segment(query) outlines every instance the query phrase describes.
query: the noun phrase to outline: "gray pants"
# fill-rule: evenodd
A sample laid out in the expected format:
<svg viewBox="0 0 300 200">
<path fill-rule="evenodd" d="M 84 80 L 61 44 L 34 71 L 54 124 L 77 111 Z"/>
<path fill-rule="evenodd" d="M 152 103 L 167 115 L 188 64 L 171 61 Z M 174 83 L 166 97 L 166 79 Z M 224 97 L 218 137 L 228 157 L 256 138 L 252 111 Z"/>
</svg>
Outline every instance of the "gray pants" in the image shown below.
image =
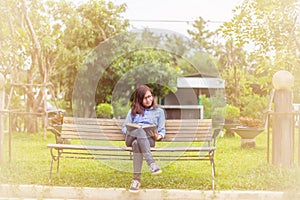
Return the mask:
<svg viewBox="0 0 300 200">
<path fill-rule="evenodd" d="M 155 146 L 155 140 L 151 137 L 147 136 L 146 132 L 141 128 L 140 128 L 133 131 L 127 133 L 126 136 L 125 143 L 126 141 L 126 146 L 131 147 L 132 147 L 133 153 L 133 165 L 134 169 L 133 178 L 140 181 L 141 171 L 142 169 L 143 159 L 144 157 L 147 163 L 149 167 L 151 165 L 150 164 L 155 162 L 152 155 L 150 148 Z"/>
</svg>

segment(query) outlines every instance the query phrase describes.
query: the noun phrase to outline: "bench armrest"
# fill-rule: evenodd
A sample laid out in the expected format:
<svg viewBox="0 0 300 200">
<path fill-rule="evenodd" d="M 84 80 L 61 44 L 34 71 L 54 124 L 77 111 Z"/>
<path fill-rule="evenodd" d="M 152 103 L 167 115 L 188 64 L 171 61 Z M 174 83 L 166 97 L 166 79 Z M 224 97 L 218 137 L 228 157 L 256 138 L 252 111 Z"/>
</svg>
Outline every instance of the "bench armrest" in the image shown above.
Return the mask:
<svg viewBox="0 0 300 200">
<path fill-rule="evenodd" d="M 62 125 L 55 125 L 51 126 L 48 126 L 47 129 L 48 130 L 52 132 L 55 136 L 56 140 L 56 143 L 62 143 L 61 138 L 61 133 Z"/>
</svg>

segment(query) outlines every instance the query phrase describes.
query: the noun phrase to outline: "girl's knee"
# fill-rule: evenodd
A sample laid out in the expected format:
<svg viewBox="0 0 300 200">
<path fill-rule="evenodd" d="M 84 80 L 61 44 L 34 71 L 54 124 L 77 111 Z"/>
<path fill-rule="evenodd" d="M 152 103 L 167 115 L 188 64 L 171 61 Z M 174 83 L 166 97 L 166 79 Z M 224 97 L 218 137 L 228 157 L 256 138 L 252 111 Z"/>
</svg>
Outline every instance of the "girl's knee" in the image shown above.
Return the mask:
<svg viewBox="0 0 300 200">
<path fill-rule="evenodd" d="M 131 145 L 132 145 L 132 151 L 135 152 L 139 152 L 139 149 L 137 140 L 134 140 Z"/>
</svg>

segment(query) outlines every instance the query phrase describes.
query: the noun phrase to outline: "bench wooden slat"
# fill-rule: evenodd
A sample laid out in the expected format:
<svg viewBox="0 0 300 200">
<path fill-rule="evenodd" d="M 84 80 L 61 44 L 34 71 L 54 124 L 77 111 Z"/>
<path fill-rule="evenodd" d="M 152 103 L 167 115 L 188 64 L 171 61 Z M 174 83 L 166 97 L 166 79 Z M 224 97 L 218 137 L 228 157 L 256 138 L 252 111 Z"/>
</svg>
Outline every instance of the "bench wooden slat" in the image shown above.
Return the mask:
<svg viewBox="0 0 300 200">
<path fill-rule="evenodd" d="M 75 136 L 74 135 L 70 136 L 66 136 L 63 138 L 67 140 L 70 139 L 88 140 L 105 140 L 120 141 L 124 141 L 126 137 L 117 135 L 116 136 L 106 137 L 96 136 L 98 137 L 93 136 L 85 137 L 83 138 L 79 136 Z M 198 137 L 191 139 L 187 137 L 167 137 L 161 141 L 166 142 L 198 142 L 209 141 L 209 138 L 199 137 Z"/>
<path fill-rule="evenodd" d="M 91 140 L 105 140 L 124 141 L 125 139 L 125 135 L 118 133 L 107 133 L 103 134 L 103 133 L 100 134 L 96 132 L 92 134 L 93 133 L 87 133 L 79 132 L 81 133 L 73 132 L 66 132 L 60 136 L 65 139 L 72 139 Z M 184 142 L 191 141 L 203 141 L 203 142 L 211 140 L 211 136 L 206 134 L 199 134 L 190 133 L 192 134 L 185 133 L 187 134 L 167 134 L 163 141 L 180 141 Z"/>
<path fill-rule="evenodd" d="M 59 144 L 48 144 L 47 147 L 50 148 L 60 149 L 79 150 L 89 150 L 94 151 L 92 150 L 101 151 L 132 151 L 132 149 L 131 147 L 109 146 L 93 146 L 79 145 Z M 157 148 L 153 147 L 152 146 L 151 151 L 164 152 L 181 152 L 185 151 L 189 152 L 208 151 L 206 152 L 210 151 L 215 150 L 215 147 L 207 147 L 203 146 L 205 147 L 171 147 L 163 148 L 165 147 Z"/>
<path fill-rule="evenodd" d="M 117 130 L 120 132 L 122 131 L 121 127 L 122 126 L 118 127 L 111 125 L 112 126 L 107 126 L 87 125 L 76 125 L 65 124 L 67 125 L 63 125 L 63 130 L 95 130 L 99 131 L 112 130 Z M 191 130 L 195 131 L 202 130 L 210 130 L 209 125 L 204 126 L 202 125 L 203 126 L 198 125 L 200 126 L 195 125 L 195 126 L 177 127 L 170 126 L 166 126 L 166 129 L 170 131 L 175 130 L 185 131 Z"/>
<path fill-rule="evenodd" d="M 115 151 L 122 151 L 126 150 L 128 151 L 131 149 L 126 149 L 126 147 L 114 146 L 93 146 L 79 145 L 61 144 L 48 144 L 47 146 L 48 148 L 63 149 L 81 150 L 98 150 Z"/>
<path fill-rule="evenodd" d="M 101 129 L 105 130 L 107 129 L 118 130 L 122 130 L 122 126 L 120 125 L 108 124 L 104 125 L 94 124 L 64 124 L 63 128 L 66 129 L 79 129 L 81 128 L 86 129 L 84 128 L 91 129 Z M 200 123 L 202 124 L 195 124 L 191 125 L 187 124 L 183 125 L 174 126 L 171 124 L 166 124 L 166 128 L 172 130 L 172 129 L 179 130 L 190 130 L 207 129 L 209 126 L 209 122 L 208 124 L 204 123 L 206 124 Z"/>
<path fill-rule="evenodd" d="M 75 135 L 82 134 L 89 134 L 89 133 L 93 135 L 96 134 L 103 134 L 103 135 L 112 133 L 115 134 L 124 134 L 119 130 L 114 130 L 116 129 L 110 130 L 105 130 L 99 129 L 101 130 L 93 129 L 77 129 L 79 130 L 73 129 L 63 129 L 61 135 L 64 135 L 65 133 L 72 134 L 77 134 Z M 173 130 L 166 129 L 167 134 L 178 134 L 183 135 L 188 134 L 193 135 L 202 134 L 209 135 L 211 130 L 212 129 L 208 129 L 190 130 L 192 129 L 185 130 L 171 129 Z"/>
<path fill-rule="evenodd" d="M 124 141 L 125 139 L 125 137 L 121 135 L 117 135 L 117 134 L 114 136 L 107 137 L 103 136 L 90 136 L 82 137 L 74 135 L 66 136 L 63 138 L 68 140 L 69 139 L 84 140 L 105 140 L 109 141 L 107 140 L 118 141 Z"/>
<path fill-rule="evenodd" d="M 122 134 L 122 135 L 124 134 L 120 131 L 113 130 L 111 131 L 106 130 L 106 131 L 90 129 L 92 130 L 76 130 L 66 129 L 68 130 L 63 130 L 63 132 L 59 135 L 63 135 L 62 136 L 67 134 L 70 135 L 103 135 L 118 134 Z M 173 136 L 180 135 L 211 135 L 210 131 L 211 131 L 210 129 L 204 130 L 192 131 L 194 130 L 167 130 L 169 129 L 165 130 L 168 131 L 166 135 L 175 135 Z"/>
<path fill-rule="evenodd" d="M 63 135 L 67 134 L 69 135 L 73 134 L 74 135 L 85 135 L 83 134 L 87 135 L 91 134 L 92 135 L 98 135 L 115 134 L 120 134 L 124 135 L 123 134 L 120 130 L 113 130 L 109 131 L 97 130 L 93 129 L 87 130 L 79 129 L 81 130 L 67 129 L 63 129 L 61 135 L 63 138 Z"/>
</svg>

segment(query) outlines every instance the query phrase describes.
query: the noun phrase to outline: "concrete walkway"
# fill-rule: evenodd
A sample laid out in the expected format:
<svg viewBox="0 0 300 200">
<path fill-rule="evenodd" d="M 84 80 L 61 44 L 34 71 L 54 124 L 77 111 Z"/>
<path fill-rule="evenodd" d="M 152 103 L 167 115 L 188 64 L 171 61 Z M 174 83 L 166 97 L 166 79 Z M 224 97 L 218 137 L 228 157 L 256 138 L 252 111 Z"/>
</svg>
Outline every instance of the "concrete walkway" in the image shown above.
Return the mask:
<svg viewBox="0 0 300 200">
<path fill-rule="evenodd" d="M 264 199 L 281 200 L 300 200 L 300 193 L 277 192 L 265 191 L 215 191 L 183 190 L 177 190 L 151 189 L 141 190 L 138 194 L 133 194 L 122 188 L 92 188 L 66 187 L 31 185 L 10 185 L 4 184 L 0 186 L 0 200 L 9 199 L 43 199 L 47 200 L 62 199 L 79 199 L 92 200 L 97 199 L 106 200 L 116 199 L 120 200 L 123 199 L 160 200 L 166 200 L 170 199 L 175 200 L 183 199 L 190 200 L 204 200 L 208 199 L 221 200 L 249 200 L 260 200 Z"/>
<path fill-rule="evenodd" d="M 192 200 L 238 200 L 270 200 L 300 200 L 300 192 L 296 193 L 264 191 L 215 191 L 183 190 L 177 190 L 173 189 L 169 190 L 161 189 L 145 189 L 136 194 L 132 194 L 123 188 L 92 188 L 66 187 L 31 185 L 12 185 L 4 184 L 0 186 L 0 199 L 65 199 L 85 199 L 94 200 L 98 199 L 105 200 L 117 199 L 120 200 L 125 199 L 154 200 L 158 200 L 162 199 L 167 200 L 179 200 L 183 199 Z"/>
</svg>

